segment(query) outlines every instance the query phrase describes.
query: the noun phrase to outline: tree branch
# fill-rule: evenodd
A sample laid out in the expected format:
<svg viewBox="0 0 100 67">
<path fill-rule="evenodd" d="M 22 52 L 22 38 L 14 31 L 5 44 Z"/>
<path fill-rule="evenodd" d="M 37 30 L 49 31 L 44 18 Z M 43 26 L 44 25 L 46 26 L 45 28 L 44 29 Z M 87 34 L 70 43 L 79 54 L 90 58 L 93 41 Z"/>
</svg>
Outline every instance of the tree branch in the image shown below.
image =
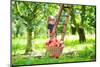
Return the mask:
<svg viewBox="0 0 100 67">
<path fill-rule="evenodd" d="M 17 12 L 21 18 L 25 20 L 27 23 L 29 21 L 28 17 L 25 16 L 21 14 L 20 10 L 18 6 L 18 3 L 15 2 L 16 7 L 17 11 Z"/>
<path fill-rule="evenodd" d="M 25 2 L 23 2 L 27 8 L 31 11 L 31 14 L 33 12 L 32 8 L 29 6 L 30 5 Z"/>
</svg>

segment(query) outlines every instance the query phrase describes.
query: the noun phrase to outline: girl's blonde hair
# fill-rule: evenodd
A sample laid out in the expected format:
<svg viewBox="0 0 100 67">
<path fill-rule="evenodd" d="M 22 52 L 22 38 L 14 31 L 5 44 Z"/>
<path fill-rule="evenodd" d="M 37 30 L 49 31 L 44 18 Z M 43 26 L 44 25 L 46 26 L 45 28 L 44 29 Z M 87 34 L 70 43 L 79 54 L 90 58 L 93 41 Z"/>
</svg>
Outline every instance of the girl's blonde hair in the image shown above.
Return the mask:
<svg viewBox="0 0 100 67">
<path fill-rule="evenodd" d="M 49 19 L 54 19 L 55 21 L 55 17 L 53 16 L 49 16 Z"/>
</svg>

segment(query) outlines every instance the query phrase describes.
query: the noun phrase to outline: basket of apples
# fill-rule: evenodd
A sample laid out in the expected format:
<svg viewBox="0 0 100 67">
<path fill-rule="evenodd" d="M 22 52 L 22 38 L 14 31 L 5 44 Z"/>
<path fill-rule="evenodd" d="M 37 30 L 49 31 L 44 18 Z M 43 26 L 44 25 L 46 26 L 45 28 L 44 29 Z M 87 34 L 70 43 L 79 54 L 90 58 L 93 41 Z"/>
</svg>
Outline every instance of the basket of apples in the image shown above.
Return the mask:
<svg viewBox="0 0 100 67">
<path fill-rule="evenodd" d="M 59 58 L 61 53 L 62 53 L 63 47 L 64 49 L 63 41 L 60 41 L 55 38 L 51 39 L 46 42 L 46 51 L 49 55 L 50 57 Z"/>
</svg>

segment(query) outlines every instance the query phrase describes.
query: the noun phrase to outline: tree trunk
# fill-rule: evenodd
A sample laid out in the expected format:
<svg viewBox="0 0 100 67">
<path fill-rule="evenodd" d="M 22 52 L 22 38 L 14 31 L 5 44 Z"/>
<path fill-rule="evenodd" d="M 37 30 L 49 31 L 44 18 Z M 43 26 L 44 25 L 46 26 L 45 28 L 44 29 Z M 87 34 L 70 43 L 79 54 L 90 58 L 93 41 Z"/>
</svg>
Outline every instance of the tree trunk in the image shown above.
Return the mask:
<svg viewBox="0 0 100 67">
<path fill-rule="evenodd" d="M 71 9 L 71 18 L 73 23 L 75 25 L 76 31 L 78 32 L 78 35 L 79 35 L 79 41 L 81 43 L 86 41 L 85 32 L 84 32 L 83 23 L 84 23 L 84 16 L 85 16 L 85 7 L 82 7 L 82 14 L 81 14 L 81 24 L 80 25 L 78 23 L 77 24 L 75 19 L 75 15 L 74 15 L 74 9 L 72 5 L 72 9 Z M 80 27 L 81 26 L 81 27 Z"/>
<path fill-rule="evenodd" d="M 78 29 L 79 39 L 80 43 L 85 42 L 86 41 L 84 29 L 79 27 Z"/>
<path fill-rule="evenodd" d="M 55 25 L 53 29 L 53 36 L 56 36 L 57 34 L 57 29 L 60 19 L 61 14 L 64 6 L 64 4 L 61 4 L 60 7 L 58 14 L 58 17 L 57 17 Z"/>
<path fill-rule="evenodd" d="M 71 25 L 72 23 L 71 28 L 71 33 L 74 34 L 75 34 L 78 29 L 78 25 L 79 26 L 76 22 L 75 17 L 73 5 L 71 7 L 71 14 L 70 12 L 71 16 Z M 72 26 L 73 25 L 75 26 Z"/>
<path fill-rule="evenodd" d="M 83 7 L 80 9 L 82 9 L 81 18 L 81 28 L 79 25 L 78 29 L 79 39 L 80 43 L 87 41 L 86 40 L 84 29 L 83 24 L 85 20 L 84 17 L 85 19 L 85 6 L 81 6 Z"/>
<path fill-rule="evenodd" d="M 61 37 L 62 42 L 63 41 L 65 36 L 67 25 L 69 21 L 70 11 L 71 11 L 70 8 L 68 8 L 67 13 L 67 14 L 64 25 L 63 30 Z"/>
<path fill-rule="evenodd" d="M 62 42 L 63 41 L 65 36 L 66 29 L 69 19 L 69 14 L 66 18 L 64 25 L 63 30 L 61 37 Z"/>
<path fill-rule="evenodd" d="M 18 36 L 20 27 L 18 26 L 16 26 L 16 33 L 15 34 L 17 38 Z"/>
<path fill-rule="evenodd" d="M 32 51 L 32 29 L 27 29 L 27 44 L 25 52 L 25 54 L 27 54 Z"/>
<path fill-rule="evenodd" d="M 71 31 L 72 35 L 75 35 L 76 31 L 76 27 L 71 26 Z"/>
</svg>

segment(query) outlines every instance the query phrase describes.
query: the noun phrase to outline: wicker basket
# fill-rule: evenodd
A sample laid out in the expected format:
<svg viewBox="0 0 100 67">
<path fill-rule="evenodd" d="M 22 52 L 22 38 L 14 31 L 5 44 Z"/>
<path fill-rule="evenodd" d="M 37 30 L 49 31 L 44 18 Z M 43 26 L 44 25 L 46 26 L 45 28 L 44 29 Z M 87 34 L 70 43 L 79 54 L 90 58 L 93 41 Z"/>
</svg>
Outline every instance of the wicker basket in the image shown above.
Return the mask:
<svg viewBox="0 0 100 67">
<path fill-rule="evenodd" d="M 60 56 L 61 52 L 62 54 L 63 47 L 57 47 L 53 46 L 50 46 L 46 47 L 46 52 L 50 55 L 48 56 L 52 55 L 55 56 L 56 55 Z"/>
</svg>

